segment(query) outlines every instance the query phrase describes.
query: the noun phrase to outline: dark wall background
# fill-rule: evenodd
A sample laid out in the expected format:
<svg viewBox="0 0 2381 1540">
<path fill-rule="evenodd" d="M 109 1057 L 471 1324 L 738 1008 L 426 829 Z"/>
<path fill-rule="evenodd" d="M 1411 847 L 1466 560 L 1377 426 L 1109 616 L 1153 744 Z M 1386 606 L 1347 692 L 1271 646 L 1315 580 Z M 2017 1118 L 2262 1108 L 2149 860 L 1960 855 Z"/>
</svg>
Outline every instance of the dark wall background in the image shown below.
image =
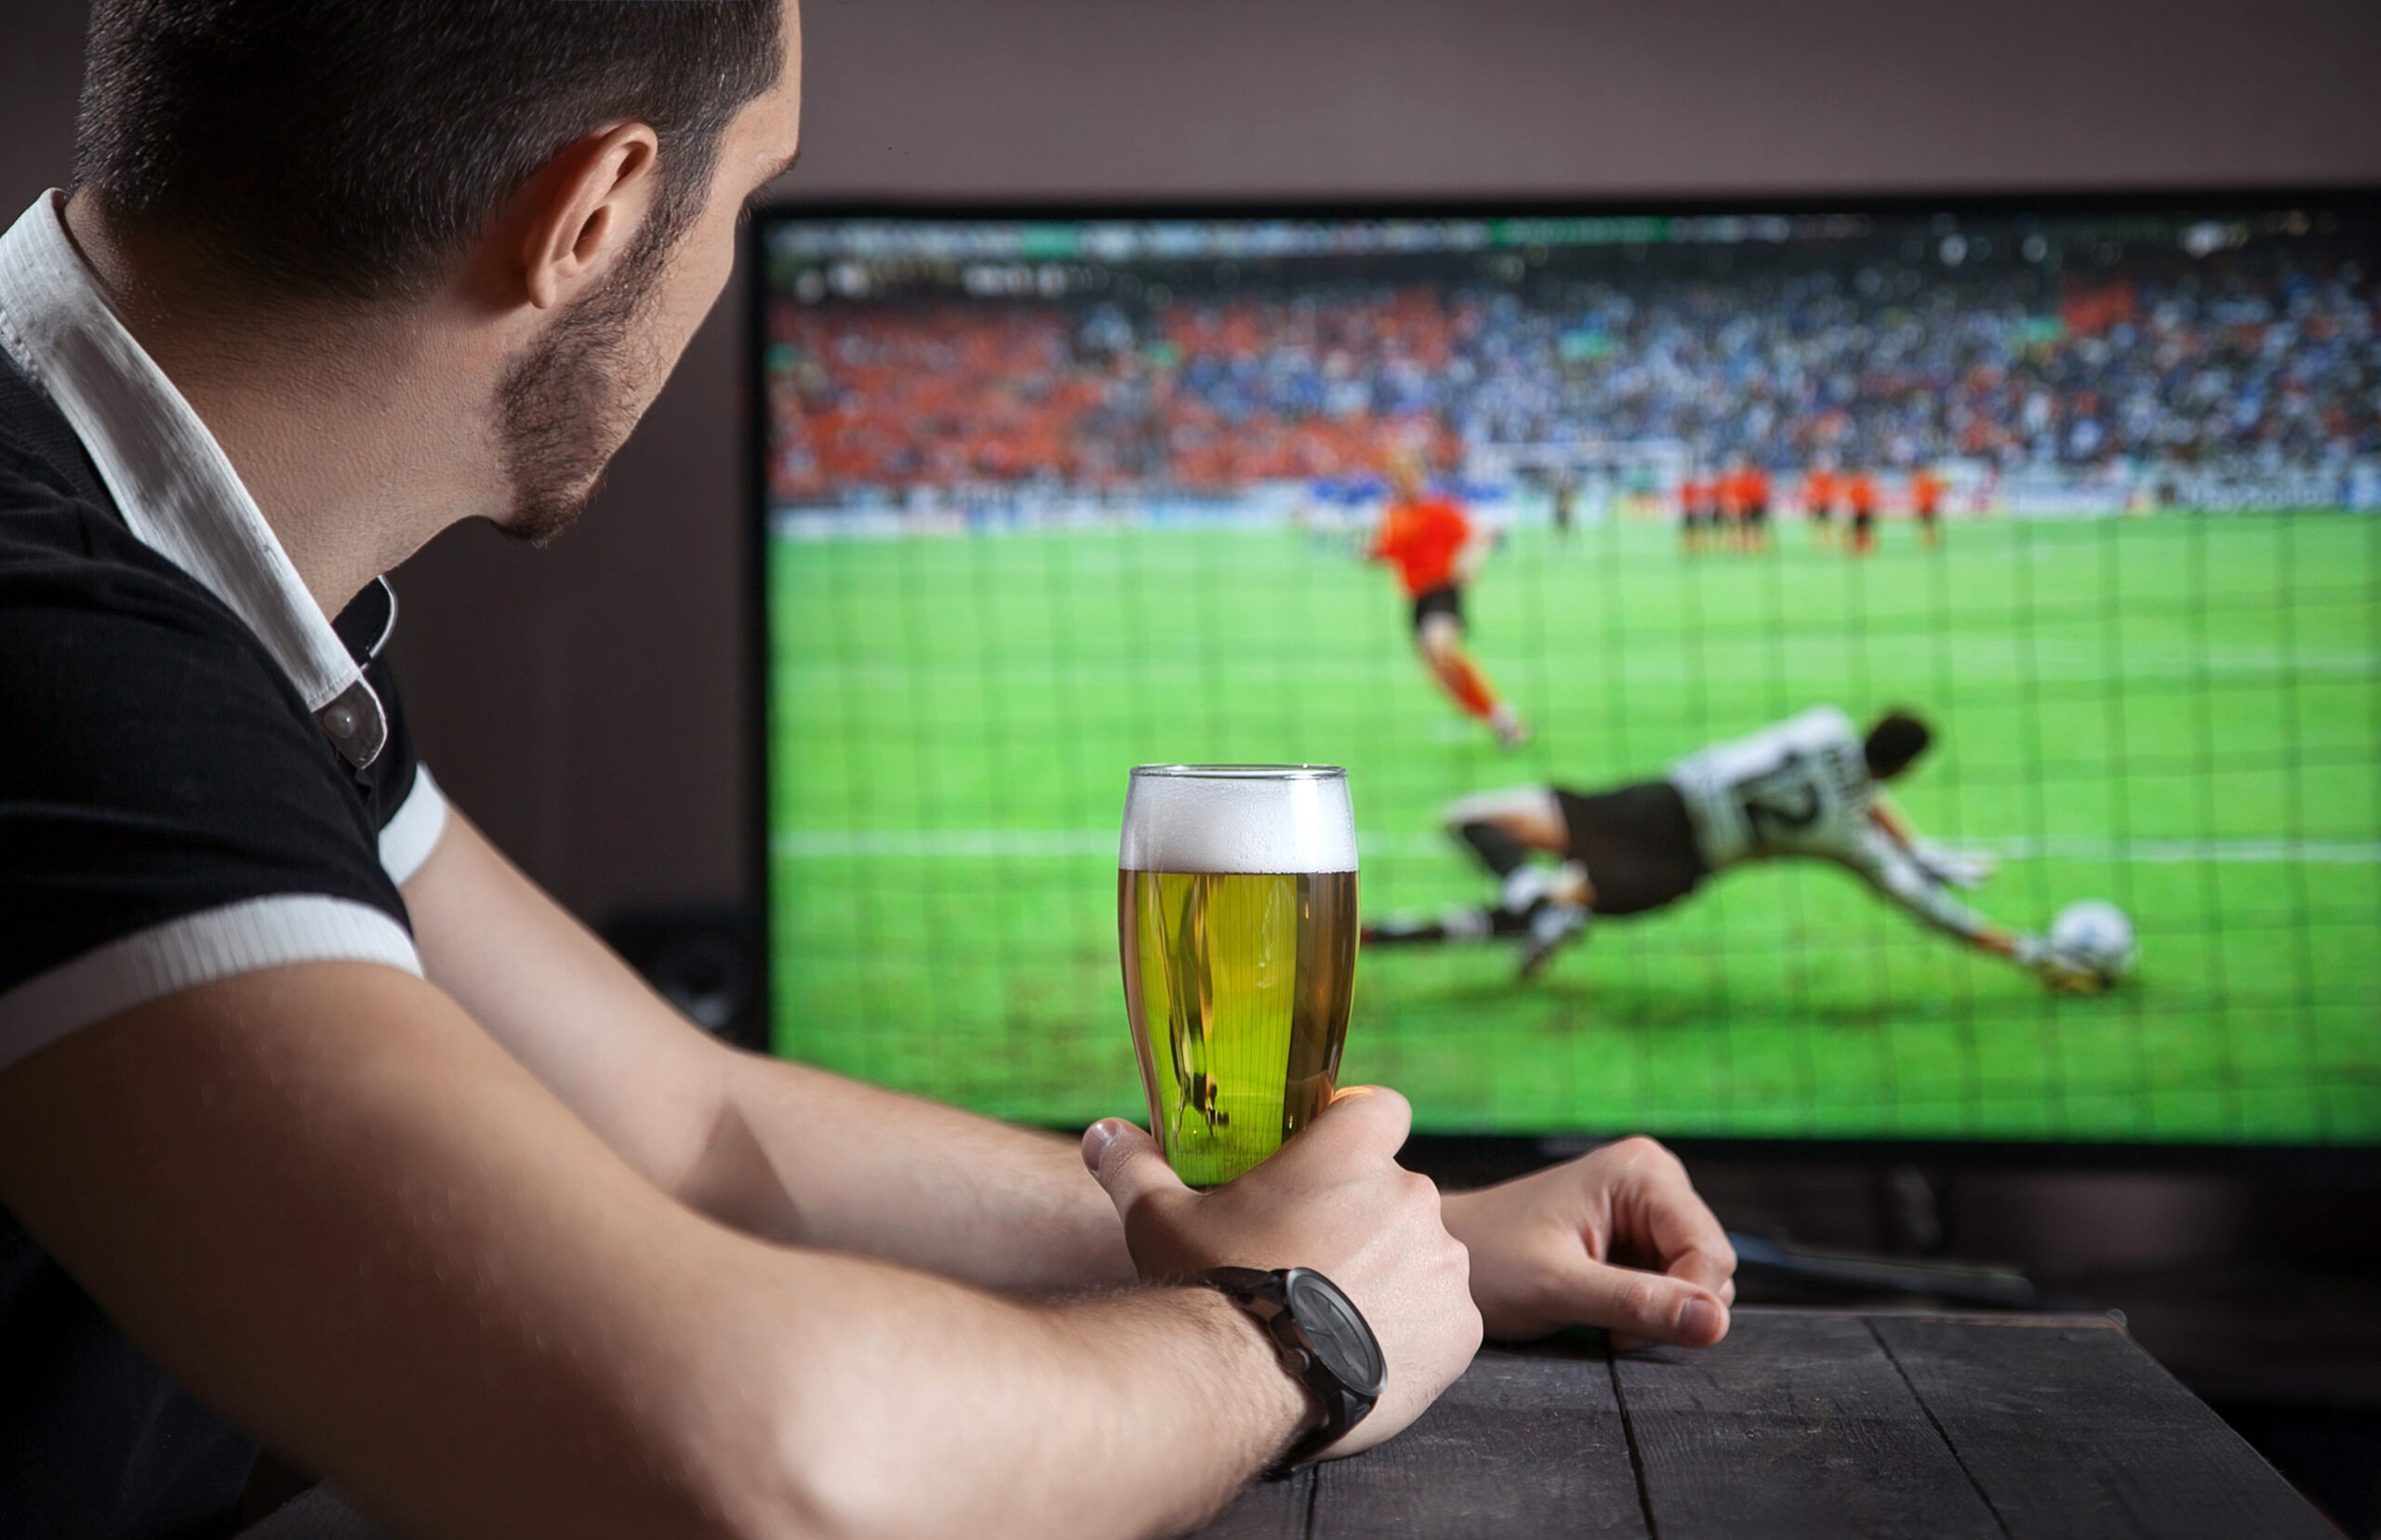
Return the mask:
<svg viewBox="0 0 2381 1540">
<path fill-rule="evenodd" d="M 810 0 L 805 156 L 787 195 L 1537 193 L 1999 189 L 2381 181 L 2381 7 L 2369 0 L 2007 0 L 1987 7 L 1880 0 L 1717 0 L 1678 5 L 1565 4 L 1550 0 Z M 457 800 L 565 902 L 592 918 L 624 904 L 736 899 L 743 890 L 747 736 L 741 719 L 741 285 L 698 336 L 589 518 L 550 551 L 516 550 L 480 526 L 453 530 L 406 566 L 399 662 L 425 754 Z M 7 0 L 0 61 L 0 204 L 10 213 L 67 175 L 84 0 Z"/>
</svg>

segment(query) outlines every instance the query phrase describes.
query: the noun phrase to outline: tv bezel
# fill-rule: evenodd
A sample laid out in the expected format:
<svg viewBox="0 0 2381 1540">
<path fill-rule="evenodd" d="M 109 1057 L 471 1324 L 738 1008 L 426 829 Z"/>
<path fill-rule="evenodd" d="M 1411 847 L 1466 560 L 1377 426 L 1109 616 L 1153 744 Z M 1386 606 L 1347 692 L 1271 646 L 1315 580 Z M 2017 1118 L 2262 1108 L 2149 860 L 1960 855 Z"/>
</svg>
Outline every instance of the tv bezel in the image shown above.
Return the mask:
<svg viewBox="0 0 2381 1540">
<path fill-rule="evenodd" d="M 783 220 L 1045 221 L 1551 218 L 1686 217 L 1843 214 L 1989 216 L 2272 211 L 2316 206 L 2381 218 L 2381 184 L 2130 186 L 2119 189 L 1694 192 L 1686 195 L 1414 195 L 1347 198 L 1289 194 L 1249 196 L 1023 198 L 920 195 L 782 197 L 754 206 L 743 225 L 738 254 L 747 313 L 738 385 L 745 437 L 743 645 L 748 754 L 746 876 L 759 918 L 751 976 L 757 993 L 738 1046 L 774 1053 L 773 880 L 768 855 L 769 790 L 767 551 L 768 416 L 763 380 L 770 292 L 765 244 L 769 227 Z M 1624 1127 L 1606 1131 L 1417 1133 L 1402 1158 L 1423 1172 L 1457 1171 L 1479 1181 L 1536 1168 L 1636 1133 L 1652 1132 L 1683 1158 L 1751 1162 L 1789 1159 L 1805 1165 L 1910 1166 L 1941 1170 L 2155 1172 L 2215 1174 L 2362 1186 L 2381 1179 L 2381 1143 L 2313 1144 L 1680 1135 Z M 1058 1132 L 1079 1133 L 1072 1125 L 1041 1124 Z"/>
</svg>

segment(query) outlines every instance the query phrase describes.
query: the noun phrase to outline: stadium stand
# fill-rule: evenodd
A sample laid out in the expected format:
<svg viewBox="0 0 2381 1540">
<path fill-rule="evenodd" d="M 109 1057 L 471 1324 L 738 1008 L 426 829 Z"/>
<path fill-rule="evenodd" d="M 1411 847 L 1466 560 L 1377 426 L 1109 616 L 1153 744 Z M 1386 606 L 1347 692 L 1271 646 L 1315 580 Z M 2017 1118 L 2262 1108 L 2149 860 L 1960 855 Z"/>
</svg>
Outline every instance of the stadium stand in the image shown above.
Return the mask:
<svg viewBox="0 0 2381 1540">
<path fill-rule="evenodd" d="M 770 318 L 775 500 L 831 501 L 853 491 L 982 485 L 1101 492 L 1226 494 L 1263 482 L 1363 476 L 1392 443 L 1422 441 L 1442 467 L 1458 467 L 1466 445 L 1585 440 L 1674 442 L 1705 465 L 1740 458 L 1787 473 L 1818 462 L 1903 468 L 1959 458 L 2012 476 L 2035 469 L 2078 473 L 2122 460 L 2152 468 L 2167 497 L 2195 478 L 2336 477 L 2381 454 L 2381 339 L 2374 280 L 2348 262 L 2326 269 L 2282 262 L 2210 270 L 2044 279 L 2022 269 L 1949 276 L 1938 266 L 1886 263 L 1767 277 L 1489 286 L 1468 281 L 1169 297 L 1161 303 L 1036 299 L 993 304 L 925 295 L 859 306 L 778 301 Z"/>
</svg>

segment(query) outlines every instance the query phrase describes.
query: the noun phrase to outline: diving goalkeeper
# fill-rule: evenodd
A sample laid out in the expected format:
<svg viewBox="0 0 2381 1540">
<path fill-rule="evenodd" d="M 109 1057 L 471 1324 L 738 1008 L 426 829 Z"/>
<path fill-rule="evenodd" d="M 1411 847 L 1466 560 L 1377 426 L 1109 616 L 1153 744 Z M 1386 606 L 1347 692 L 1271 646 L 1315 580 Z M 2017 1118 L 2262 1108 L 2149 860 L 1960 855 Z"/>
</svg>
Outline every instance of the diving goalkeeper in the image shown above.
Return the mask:
<svg viewBox="0 0 2381 1540">
<path fill-rule="evenodd" d="M 2001 927 L 1953 897 L 1949 889 L 1978 887 L 1992 872 L 1990 857 L 1950 851 L 1921 838 L 1882 786 L 1906 772 L 1933 741 L 1927 724 L 1905 710 L 1887 710 L 1862 737 L 1841 710 L 1823 705 L 1741 739 L 1707 748 L 1675 763 L 1665 777 L 1597 792 L 1540 785 L 1477 794 L 1449 804 L 1443 824 L 1502 885 L 1495 906 L 1454 908 L 1433 920 L 1391 921 L 1364 930 L 1365 946 L 1501 938 L 1521 942 L 1521 976 L 1531 977 L 1561 949 L 1584 934 L 1592 916 L 1618 917 L 1661 909 L 1688 896 L 1711 874 L 1745 863 L 1791 857 L 1816 858 L 1847 868 L 1886 899 L 1939 931 L 2026 967 L 2055 988 L 2087 992 L 2102 988 L 2102 976 L 2039 936 Z M 1533 852 L 1553 856 L 1558 865 L 1532 864 Z"/>
</svg>

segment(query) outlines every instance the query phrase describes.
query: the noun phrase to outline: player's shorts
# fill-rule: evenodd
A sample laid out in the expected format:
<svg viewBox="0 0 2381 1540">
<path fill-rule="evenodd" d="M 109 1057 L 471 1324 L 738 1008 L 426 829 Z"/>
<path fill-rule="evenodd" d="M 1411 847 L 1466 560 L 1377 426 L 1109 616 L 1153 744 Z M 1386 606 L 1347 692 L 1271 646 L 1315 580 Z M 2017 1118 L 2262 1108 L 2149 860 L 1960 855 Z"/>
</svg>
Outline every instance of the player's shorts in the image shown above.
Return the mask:
<svg viewBox="0 0 2381 1540">
<path fill-rule="evenodd" d="M 1595 893 L 1592 908 L 1599 916 L 1627 915 L 1661 908 L 1691 894 L 1707 873 L 1682 792 L 1664 779 L 1598 792 L 1578 792 L 1559 787 L 1551 788 L 1566 824 L 1570 857 L 1583 863 Z"/>
<path fill-rule="evenodd" d="M 1769 505 L 1764 501 L 1757 501 L 1748 504 L 1744 511 L 1745 520 L 1749 525 L 1758 526 L 1763 524 L 1768 521 L 1770 513 Z"/>
<path fill-rule="evenodd" d="M 1830 522 L 1833 515 L 1832 505 L 1820 504 L 1808 507 L 1806 511 L 1808 516 L 1811 520 L 1821 523 Z"/>
<path fill-rule="evenodd" d="M 1415 597 L 1412 603 L 1412 627 L 1418 637 L 1428 617 L 1436 614 L 1451 616 L 1459 627 L 1464 625 L 1460 588 L 1447 583 L 1430 590 Z"/>
<path fill-rule="evenodd" d="M 1915 515 L 1922 522 L 1931 524 L 1936 522 L 1939 517 L 1939 509 L 1934 506 L 1922 504 L 1916 507 Z"/>
</svg>

